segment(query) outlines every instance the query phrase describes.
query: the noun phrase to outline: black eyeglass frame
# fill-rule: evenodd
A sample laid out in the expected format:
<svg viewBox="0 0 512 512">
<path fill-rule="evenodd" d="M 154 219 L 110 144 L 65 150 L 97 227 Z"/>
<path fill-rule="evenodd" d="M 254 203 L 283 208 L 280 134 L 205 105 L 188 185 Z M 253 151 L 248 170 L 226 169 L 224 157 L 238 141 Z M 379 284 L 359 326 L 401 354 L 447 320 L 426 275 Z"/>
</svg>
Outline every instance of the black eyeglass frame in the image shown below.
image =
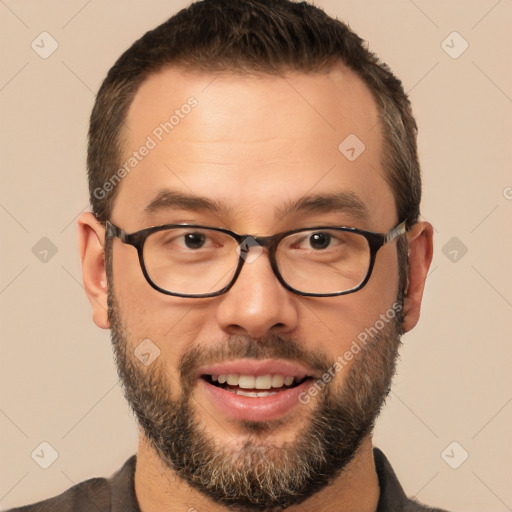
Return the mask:
<svg viewBox="0 0 512 512">
<path fill-rule="evenodd" d="M 191 224 L 168 224 L 150 227 L 131 233 L 126 232 L 109 221 L 105 222 L 106 232 L 106 238 L 118 237 L 122 243 L 130 245 L 137 249 L 139 261 L 143 274 L 149 284 L 156 290 L 164 294 L 186 298 L 206 298 L 219 296 L 227 292 L 235 283 L 242 269 L 245 259 L 244 254 L 256 243 L 260 246 L 268 249 L 271 268 L 281 284 L 289 291 L 298 295 L 309 297 L 324 297 L 339 296 L 353 293 L 363 288 L 367 283 L 372 273 L 377 253 L 381 247 L 407 232 L 407 221 L 404 220 L 386 233 L 377 233 L 356 228 L 350 227 L 316 226 L 291 230 L 268 236 L 240 235 L 227 229 Z M 185 294 L 169 291 L 161 288 L 152 281 L 148 273 L 144 262 L 143 253 L 144 244 L 148 236 L 156 232 L 173 228 L 193 228 L 221 232 L 234 238 L 240 247 L 240 252 L 237 266 L 234 274 L 230 282 L 220 290 L 211 293 L 201 294 Z M 300 232 L 313 231 L 331 230 L 355 233 L 364 236 L 368 242 L 370 250 L 370 260 L 367 274 L 360 284 L 351 289 L 340 292 L 324 293 L 315 293 L 303 292 L 292 287 L 283 279 L 278 268 L 275 256 L 278 244 L 286 237 Z"/>
</svg>

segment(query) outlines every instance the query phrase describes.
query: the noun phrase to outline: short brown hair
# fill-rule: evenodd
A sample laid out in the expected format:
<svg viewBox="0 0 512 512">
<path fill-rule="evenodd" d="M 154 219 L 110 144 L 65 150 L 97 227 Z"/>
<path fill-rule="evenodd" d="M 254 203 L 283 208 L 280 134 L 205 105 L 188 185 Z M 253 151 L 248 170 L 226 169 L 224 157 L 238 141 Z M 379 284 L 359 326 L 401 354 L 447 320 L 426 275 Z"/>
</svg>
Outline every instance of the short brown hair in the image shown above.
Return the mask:
<svg viewBox="0 0 512 512">
<path fill-rule="evenodd" d="M 314 72 L 324 70 L 340 60 L 356 73 L 366 83 L 377 102 L 385 146 L 382 164 L 394 196 L 399 220 L 407 220 L 409 226 L 418 220 L 421 194 L 421 183 L 416 141 L 417 129 L 408 98 L 400 82 L 385 64 L 366 48 L 363 40 L 341 21 L 331 18 L 322 10 L 305 2 L 293 2 L 289 0 L 202 0 L 182 10 L 158 27 L 148 32 L 125 51 L 110 70 L 100 89 L 91 115 L 87 164 L 91 205 L 96 216 L 102 222 L 110 217 L 117 187 L 108 187 L 108 194 L 103 185 L 111 180 L 121 164 L 122 152 L 122 126 L 133 98 L 142 82 L 151 74 L 171 65 L 208 72 L 228 71 L 279 74 L 286 71 Z"/>
</svg>

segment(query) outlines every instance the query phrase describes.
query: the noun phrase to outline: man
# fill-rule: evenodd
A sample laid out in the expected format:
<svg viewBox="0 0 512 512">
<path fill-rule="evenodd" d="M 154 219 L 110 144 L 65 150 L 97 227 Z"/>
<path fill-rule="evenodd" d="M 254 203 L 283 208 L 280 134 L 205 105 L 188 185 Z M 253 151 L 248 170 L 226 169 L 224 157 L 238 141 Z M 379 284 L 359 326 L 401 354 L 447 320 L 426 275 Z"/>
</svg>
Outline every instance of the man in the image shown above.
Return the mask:
<svg viewBox="0 0 512 512">
<path fill-rule="evenodd" d="M 139 451 L 112 478 L 84 481 L 58 497 L 19 510 L 147 512 L 166 511 L 284 510 L 295 511 L 431 511 L 407 498 L 385 456 L 372 446 L 372 428 L 390 388 L 401 335 L 417 324 L 425 279 L 432 256 L 432 226 L 418 220 L 421 188 L 416 150 L 416 125 L 401 84 L 348 27 L 311 5 L 283 0 L 208 0 L 195 3 L 137 41 L 114 65 L 100 89 L 91 118 L 88 160 L 92 212 L 80 216 L 79 229 L 84 282 L 97 326 L 111 331 L 118 369 L 129 402 L 140 423 Z"/>
</svg>

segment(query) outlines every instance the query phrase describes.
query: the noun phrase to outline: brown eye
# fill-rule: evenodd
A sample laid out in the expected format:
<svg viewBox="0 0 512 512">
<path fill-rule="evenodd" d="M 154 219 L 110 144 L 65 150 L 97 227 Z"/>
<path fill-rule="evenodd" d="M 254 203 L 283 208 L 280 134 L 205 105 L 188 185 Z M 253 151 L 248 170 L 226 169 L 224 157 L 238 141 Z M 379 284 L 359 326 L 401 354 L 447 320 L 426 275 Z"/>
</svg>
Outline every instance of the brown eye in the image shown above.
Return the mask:
<svg viewBox="0 0 512 512">
<path fill-rule="evenodd" d="M 198 249 L 202 248 L 205 242 L 206 238 L 205 234 L 199 233 L 187 233 L 184 237 L 185 244 L 187 248 L 192 249 Z"/>
<path fill-rule="evenodd" d="M 331 235 L 327 233 L 318 232 L 320 233 L 315 233 L 311 235 L 309 239 L 311 247 L 316 250 L 324 249 L 330 245 L 331 239 Z"/>
</svg>

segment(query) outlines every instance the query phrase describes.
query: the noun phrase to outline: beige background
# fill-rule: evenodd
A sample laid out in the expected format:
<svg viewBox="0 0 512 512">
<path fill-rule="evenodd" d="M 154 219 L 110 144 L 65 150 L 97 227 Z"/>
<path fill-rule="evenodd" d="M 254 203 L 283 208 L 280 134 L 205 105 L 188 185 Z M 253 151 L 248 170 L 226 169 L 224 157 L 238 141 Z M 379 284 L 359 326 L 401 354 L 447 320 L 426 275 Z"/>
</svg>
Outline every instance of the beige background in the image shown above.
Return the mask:
<svg viewBox="0 0 512 512">
<path fill-rule="evenodd" d="M 511 156 L 512 78 L 510 67 L 512 4 L 511 0 L 449 1 L 440 0 L 318 1 L 328 12 L 347 21 L 393 69 L 409 91 L 420 127 L 419 141 L 424 175 L 423 215 L 435 226 L 436 251 L 419 326 L 405 338 L 395 387 L 376 430 L 376 443 L 389 457 L 408 494 L 454 511 L 512 511 L 510 426 L 512 418 L 511 340 L 512 286 L 512 187 Z M 20 1 L 0 0 L 2 63 L 0 71 L 1 151 L 0 217 L 2 238 L 0 289 L 2 336 L 0 359 L 0 505 L 2 509 L 51 496 L 86 478 L 112 474 L 136 448 L 137 430 L 117 382 L 108 333 L 95 328 L 82 287 L 76 240 L 76 216 L 88 206 L 85 169 L 86 130 L 95 92 L 111 64 L 132 41 L 185 5 L 187 1 Z M 45 440 L 60 454 L 48 469 L 41 469 L 30 454 Z M 30 46 L 42 31 L 48 31 L 60 47 L 44 60 Z M 463 40 L 449 34 L 456 30 L 470 46 L 456 59 L 449 56 L 462 49 Z M 49 244 L 42 237 L 49 238 L 58 251 L 39 261 Z M 461 444 L 445 457 L 440 455 L 453 440 Z M 448 466 L 461 461 L 463 448 L 470 456 L 457 470 Z"/>
</svg>

